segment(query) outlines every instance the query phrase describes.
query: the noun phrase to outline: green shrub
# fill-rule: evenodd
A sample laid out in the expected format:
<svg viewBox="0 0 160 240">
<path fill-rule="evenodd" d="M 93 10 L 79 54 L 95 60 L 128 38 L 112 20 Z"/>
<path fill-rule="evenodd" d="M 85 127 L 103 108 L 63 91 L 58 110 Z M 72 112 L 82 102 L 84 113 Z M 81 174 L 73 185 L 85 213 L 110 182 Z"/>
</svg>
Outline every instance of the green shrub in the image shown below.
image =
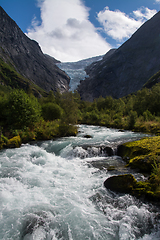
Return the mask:
<svg viewBox="0 0 160 240">
<path fill-rule="evenodd" d="M 33 96 L 34 97 L 30 97 L 22 90 L 15 90 L 10 93 L 9 97 L 6 101 L 3 107 L 5 107 L 4 119 L 5 117 L 6 119 L 6 124 L 11 127 L 19 129 L 30 126 L 31 127 L 38 121 L 40 120 L 41 114 L 41 109 L 37 99 Z"/>
<path fill-rule="evenodd" d="M 42 115 L 44 119 L 44 120 L 48 120 L 51 121 L 56 119 L 60 119 L 62 117 L 63 113 L 63 112 L 62 108 L 58 105 L 55 103 L 49 102 L 42 105 Z"/>
<path fill-rule="evenodd" d="M 150 111 L 149 110 L 145 110 L 147 111 L 143 112 L 144 121 L 151 121 L 155 118 L 154 117 Z"/>
</svg>

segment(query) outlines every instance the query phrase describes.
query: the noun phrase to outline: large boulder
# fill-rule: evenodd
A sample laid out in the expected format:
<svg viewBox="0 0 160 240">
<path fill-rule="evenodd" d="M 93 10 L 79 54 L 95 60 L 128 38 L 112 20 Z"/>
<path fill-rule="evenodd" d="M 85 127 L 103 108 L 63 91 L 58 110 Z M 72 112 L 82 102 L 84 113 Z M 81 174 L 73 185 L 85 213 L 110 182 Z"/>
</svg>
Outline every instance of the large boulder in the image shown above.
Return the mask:
<svg viewBox="0 0 160 240">
<path fill-rule="evenodd" d="M 106 188 L 116 192 L 125 193 L 132 193 L 133 188 L 135 187 L 136 181 L 132 174 L 123 174 L 125 175 L 113 176 L 105 180 L 104 185 Z"/>
</svg>

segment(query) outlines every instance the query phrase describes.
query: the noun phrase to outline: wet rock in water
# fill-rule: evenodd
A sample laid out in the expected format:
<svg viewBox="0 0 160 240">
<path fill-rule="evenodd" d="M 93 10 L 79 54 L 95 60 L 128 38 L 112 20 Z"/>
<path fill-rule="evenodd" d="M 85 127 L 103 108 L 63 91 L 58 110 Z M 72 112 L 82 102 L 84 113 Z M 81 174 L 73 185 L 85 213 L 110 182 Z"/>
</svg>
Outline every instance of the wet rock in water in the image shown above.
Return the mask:
<svg viewBox="0 0 160 240">
<path fill-rule="evenodd" d="M 23 223 L 22 234 L 21 232 L 22 239 L 27 235 L 31 235 L 38 227 L 43 226 L 44 228 L 45 224 L 45 219 L 42 217 L 38 216 L 34 214 L 31 215 L 33 216 L 28 217 L 28 218 L 24 224 Z"/>
<path fill-rule="evenodd" d="M 91 149 L 98 149 L 99 154 L 103 155 L 102 154 L 109 156 L 113 156 L 114 154 L 114 152 L 112 148 L 108 146 L 96 146 L 92 145 L 94 146 L 88 145 L 82 145 L 82 148 L 86 150 Z"/>
<path fill-rule="evenodd" d="M 103 159 L 105 160 L 102 160 L 92 161 L 88 163 L 93 166 L 95 168 L 97 168 L 101 170 L 109 168 L 109 164 L 107 160 Z"/>
<path fill-rule="evenodd" d="M 109 166 L 107 169 L 108 171 L 112 171 L 116 170 L 116 167 L 114 166 Z"/>
<path fill-rule="evenodd" d="M 107 146 L 108 147 L 105 147 L 101 150 L 109 156 L 113 156 L 114 154 L 114 152 L 112 148 Z"/>
<path fill-rule="evenodd" d="M 114 154 L 114 153 L 111 147 L 100 146 L 90 145 L 81 145 L 73 147 L 72 155 L 75 157 L 79 157 L 83 159 L 83 158 L 87 158 L 101 156 L 106 157 L 115 155 Z"/>
<path fill-rule="evenodd" d="M 119 174 L 123 174 L 127 172 L 128 174 L 128 169 L 127 169 L 123 160 L 119 157 L 115 156 L 109 157 L 108 156 L 104 159 L 97 159 L 92 161 L 88 161 L 89 166 L 91 166 L 95 168 L 98 168 L 99 170 L 116 171 L 116 173 L 119 172 Z"/>
<path fill-rule="evenodd" d="M 131 193 L 136 183 L 136 180 L 132 174 L 123 174 L 125 175 L 113 176 L 105 180 L 104 185 L 106 188 L 111 190 L 114 191 L 122 193 Z"/>
<path fill-rule="evenodd" d="M 82 136 L 85 138 L 94 138 L 92 136 L 87 134 L 87 135 Z"/>
</svg>

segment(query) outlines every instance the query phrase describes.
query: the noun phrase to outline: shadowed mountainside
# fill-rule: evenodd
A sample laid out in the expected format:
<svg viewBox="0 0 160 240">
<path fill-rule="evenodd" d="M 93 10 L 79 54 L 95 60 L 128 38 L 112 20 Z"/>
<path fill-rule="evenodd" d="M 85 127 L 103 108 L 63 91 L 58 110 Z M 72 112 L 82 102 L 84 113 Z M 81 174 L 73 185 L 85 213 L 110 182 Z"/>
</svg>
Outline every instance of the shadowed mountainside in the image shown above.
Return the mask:
<svg viewBox="0 0 160 240">
<path fill-rule="evenodd" d="M 50 90 L 55 91 L 59 90 L 61 92 L 65 92 L 69 90 L 69 85 L 70 79 L 66 73 L 58 68 L 56 65 L 57 60 L 47 55 L 43 54 L 37 42 L 28 38 L 21 30 L 17 25 L 7 14 L 0 6 L 0 57 L 4 62 L 9 64 L 13 66 L 16 71 L 24 77 L 28 79 L 33 83 L 37 85 L 48 93 Z"/>
<path fill-rule="evenodd" d="M 110 55 L 110 51 L 106 54 L 102 60 L 91 66 L 87 67 L 86 71 L 89 77 L 82 81 L 78 88 L 79 93 L 80 93 L 83 100 L 92 101 L 100 96 L 105 97 L 110 95 L 115 98 L 119 98 L 125 96 L 129 94 L 137 91 L 142 88 L 147 81 L 156 73 L 160 70 L 160 12 L 159 12 L 149 20 L 142 25 L 132 36 L 132 37 Z"/>
</svg>

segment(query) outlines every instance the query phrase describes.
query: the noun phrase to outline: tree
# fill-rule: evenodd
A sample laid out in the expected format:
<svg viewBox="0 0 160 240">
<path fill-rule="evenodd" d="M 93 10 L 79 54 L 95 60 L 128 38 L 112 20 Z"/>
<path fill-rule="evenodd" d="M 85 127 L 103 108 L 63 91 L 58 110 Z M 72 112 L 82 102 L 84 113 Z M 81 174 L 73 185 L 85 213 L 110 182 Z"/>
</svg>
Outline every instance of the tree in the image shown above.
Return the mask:
<svg viewBox="0 0 160 240">
<path fill-rule="evenodd" d="M 62 107 L 64 111 L 63 120 L 66 123 L 70 123 L 72 124 L 77 123 L 78 117 L 78 105 L 75 100 L 74 98 L 74 94 L 71 92 L 66 93 L 68 92 L 64 93 L 63 92 L 61 99 L 61 107 Z"/>
<path fill-rule="evenodd" d="M 56 119 L 60 119 L 62 117 L 63 113 L 63 111 L 61 107 L 55 103 L 51 102 L 49 102 L 42 105 L 42 115 L 45 120 L 47 120 L 51 121 Z"/>
<path fill-rule="evenodd" d="M 133 129 L 135 125 L 137 117 L 137 112 L 135 111 L 130 111 L 128 118 L 128 125 L 129 129 Z"/>
<path fill-rule="evenodd" d="M 6 120 L 6 124 L 11 127 L 20 129 L 24 127 L 30 127 L 34 125 L 35 123 L 36 122 L 40 120 L 41 114 L 41 108 L 39 104 L 37 99 L 34 96 L 30 97 L 22 90 L 15 90 L 11 92 L 7 101 L 6 100 L 5 109 L 6 115 L 5 113 Z"/>
</svg>

